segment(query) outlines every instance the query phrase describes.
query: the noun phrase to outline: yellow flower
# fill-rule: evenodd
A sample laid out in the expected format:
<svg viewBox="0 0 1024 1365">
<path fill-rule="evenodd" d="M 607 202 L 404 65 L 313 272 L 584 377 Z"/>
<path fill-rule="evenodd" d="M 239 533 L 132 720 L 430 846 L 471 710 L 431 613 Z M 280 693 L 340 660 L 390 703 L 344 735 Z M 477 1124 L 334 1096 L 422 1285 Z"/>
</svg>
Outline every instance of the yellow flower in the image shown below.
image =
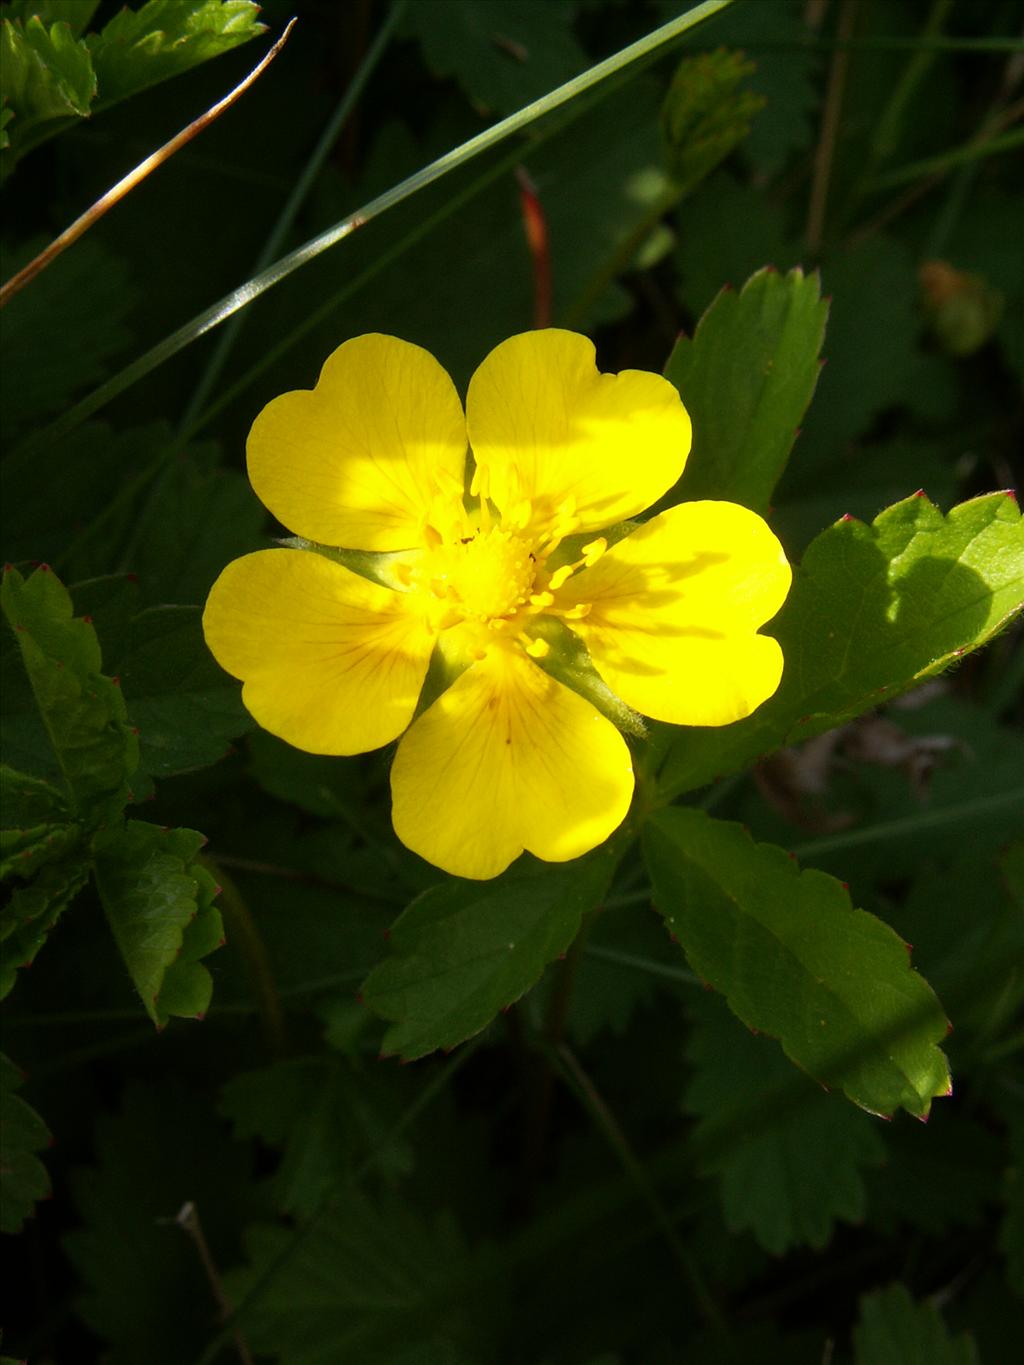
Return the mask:
<svg viewBox="0 0 1024 1365">
<path fill-rule="evenodd" d="M 562 679 L 566 643 L 585 646 L 594 669 L 628 711 L 680 725 L 723 725 L 747 715 L 776 690 L 783 669 L 779 644 L 755 631 L 780 608 L 791 572 L 777 540 L 759 516 L 735 504 L 706 501 L 671 507 L 612 543 L 594 534 L 637 515 L 676 483 L 690 448 L 690 420 L 672 384 L 649 372 L 598 373 L 592 343 L 578 334 L 552 329 L 512 337 L 493 350 L 471 379 L 465 414 L 451 379 L 425 350 L 394 338 L 373 334 L 347 341 L 328 358 L 315 389 L 280 395 L 257 416 L 247 446 L 252 487 L 275 516 L 306 543 L 365 553 L 330 556 L 315 548 L 274 548 L 228 564 L 211 591 L 204 615 L 205 638 L 222 667 L 244 681 L 243 702 L 262 727 L 309 753 L 350 755 L 400 740 L 391 773 L 394 828 L 407 847 L 454 875 L 483 879 L 500 874 L 524 849 L 550 862 L 576 858 L 605 840 L 629 810 L 634 781 L 630 752 L 616 725 Z M 473 453 L 467 490 L 467 439 Z"/>
</svg>

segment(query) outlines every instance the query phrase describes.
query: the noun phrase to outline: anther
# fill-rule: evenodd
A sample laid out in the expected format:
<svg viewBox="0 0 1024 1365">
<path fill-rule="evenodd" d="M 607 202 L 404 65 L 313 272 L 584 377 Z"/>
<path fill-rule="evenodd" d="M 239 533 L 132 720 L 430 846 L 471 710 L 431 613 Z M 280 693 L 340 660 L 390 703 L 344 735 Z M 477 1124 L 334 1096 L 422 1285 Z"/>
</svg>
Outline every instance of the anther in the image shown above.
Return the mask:
<svg viewBox="0 0 1024 1365">
<path fill-rule="evenodd" d="M 540 659 L 546 657 L 550 651 L 550 646 L 546 640 L 538 637 L 527 642 L 524 647 L 527 654 L 536 659 Z"/>
</svg>

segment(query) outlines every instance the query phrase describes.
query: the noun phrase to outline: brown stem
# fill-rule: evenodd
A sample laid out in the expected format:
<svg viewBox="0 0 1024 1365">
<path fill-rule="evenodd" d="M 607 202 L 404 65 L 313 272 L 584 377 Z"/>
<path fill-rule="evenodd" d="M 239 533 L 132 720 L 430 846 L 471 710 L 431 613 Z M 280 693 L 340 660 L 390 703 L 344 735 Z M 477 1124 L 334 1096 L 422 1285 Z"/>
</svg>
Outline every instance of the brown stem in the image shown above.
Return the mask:
<svg viewBox="0 0 1024 1365">
<path fill-rule="evenodd" d="M 221 1320 L 225 1321 L 232 1315 L 232 1306 L 225 1291 L 223 1283 L 203 1232 L 195 1205 L 192 1201 L 186 1201 L 174 1220 L 189 1236 L 196 1248 L 214 1298 L 217 1304 Z M 253 1365 L 253 1359 L 239 1325 L 232 1328 L 232 1334 L 239 1359 L 243 1365 Z"/>
<path fill-rule="evenodd" d="M 280 37 L 254 69 L 223 98 L 139 164 L 109 190 L 20 271 L 0 287 L 0 308 L 10 299 L 80 237 L 145 178 L 212 123 L 248 89 L 279 53 L 296 21 L 291 19 Z"/>
<path fill-rule="evenodd" d="M 518 167 L 516 172 L 525 234 L 532 261 L 534 288 L 534 328 L 550 327 L 552 307 L 552 276 L 550 244 L 546 217 L 535 185 L 523 167 Z"/>
</svg>

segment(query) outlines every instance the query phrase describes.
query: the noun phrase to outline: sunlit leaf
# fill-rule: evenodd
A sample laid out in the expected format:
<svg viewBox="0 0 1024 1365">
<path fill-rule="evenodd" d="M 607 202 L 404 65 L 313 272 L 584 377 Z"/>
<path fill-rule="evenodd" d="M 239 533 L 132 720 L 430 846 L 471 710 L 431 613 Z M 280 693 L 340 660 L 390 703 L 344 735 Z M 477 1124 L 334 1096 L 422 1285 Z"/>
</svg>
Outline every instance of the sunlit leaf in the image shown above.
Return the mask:
<svg viewBox="0 0 1024 1365">
<path fill-rule="evenodd" d="M 848 893 L 839 881 L 815 870 L 801 871 L 783 849 L 753 842 L 741 826 L 718 821 L 695 809 L 673 808 L 656 812 L 644 826 L 644 843 L 659 910 L 699 976 L 724 994 L 731 1009 L 749 1027 L 779 1039 L 787 1056 L 821 1083 L 842 1090 L 853 1102 L 876 1114 L 891 1115 L 899 1106 L 920 1117 L 928 1113 L 932 1098 L 950 1093 L 948 1064 L 936 1045 L 949 1030 L 940 1004 L 923 978 L 911 968 L 905 943 L 882 920 L 852 906 Z"/>
<path fill-rule="evenodd" d="M 258 22 L 259 6 L 251 0 L 149 0 L 136 11 L 124 7 L 99 32 L 86 40 L 98 81 L 98 105 L 102 108 L 157 83 L 180 74 L 264 32 L 266 26 Z"/>
<path fill-rule="evenodd" d="M 661 776 L 660 788 L 667 798 L 742 768 L 773 750 L 820 733 L 873 708 L 939 672 L 991 638 L 1024 605 L 1024 521 L 1013 497 L 999 492 L 956 506 L 946 517 L 924 496 L 911 497 L 887 509 L 870 525 L 845 518 L 821 534 L 806 551 L 785 606 L 768 629 L 781 643 L 786 666 L 779 690 L 749 718 L 719 730 L 681 730 L 672 741 Z"/>
<path fill-rule="evenodd" d="M 818 276 L 805 277 L 799 268 L 784 276 L 766 268 L 751 276 L 739 294 L 722 291 L 702 318 L 692 339 L 682 338 L 671 353 L 665 373 L 680 391 L 693 423 L 694 444 L 682 478 L 670 496 L 673 501 L 712 498 L 740 503 L 762 513 L 767 510 L 774 488 L 784 468 L 817 381 L 828 304 L 821 300 Z"/>
<path fill-rule="evenodd" d="M 0 1053 L 0 1145 L 3 1155 L 0 1165 L 0 1228 L 5 1234 L 18 1232 L 38 1201 L 49 1194 L 50 1184 L 46 1171 L 35 1153 L 52 1145 L 50 1134 L 44 1122 L 34 1110 L 14 1093 L 22 1085 L 22 1077 L 17 1067 L 4 1055 Z"/>
</svg>

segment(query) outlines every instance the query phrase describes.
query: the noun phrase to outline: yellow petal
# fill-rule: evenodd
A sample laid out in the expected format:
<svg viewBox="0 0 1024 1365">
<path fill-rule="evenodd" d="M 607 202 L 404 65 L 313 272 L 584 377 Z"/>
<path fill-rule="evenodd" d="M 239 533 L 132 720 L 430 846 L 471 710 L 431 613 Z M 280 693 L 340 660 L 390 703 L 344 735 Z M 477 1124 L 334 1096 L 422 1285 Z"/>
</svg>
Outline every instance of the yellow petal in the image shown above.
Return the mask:
<svg viewBox="0 0 1024 1365">
<path fill-rule="evenodd" d="M 451 520 L 461 506 L 467 442 L 461 403 L 449 376 L 428 352 L 408 342 L 372 333 L 343 343 L 326 361 L 315 389 L 289 392 L 271 401 L 256 419 L 247 442 L 248 472 L 256 493 L 273 514 L 294 533 L 322 544 L 369 551 L 401 550 L 422 544 L 424 523 Z"/>
<path fill-rule="evenodd" d="M 512 513 L 524 500 L 532 504 L 532 525 L 539 529 L 549 526 L 567 501 L 577 520 L 573 530 L 597 530 L 637 514 L 654 502 L 679 479 L 691 444 L 690 420 L 675 388 L 661 376 L 631 369 L 616 375 L 598 373 L 593 343 L 579 334 L 551 328 L 511 337 L 494 349 L 472 377 L 467 398 L 467 417 L 471 446 L 486 489 L 502 513 Z"/>
<path fill-rule="evenodd" d="M 417 719 L 400 743 L 391 773 L 394 829 L 403 843 L 436 866 L 463 878 L 488 879 L 501 873 L 524 849 L 545 860 L 559 862 L 578 857 L 606 839 L 626 815 L 634 786 L 630 754 L 619 732 L 585 700 L 544 673 L 517 648 L 492 649 L 485 658 L 472 666 Z"/>
<path fill-rule="evenodd" d="M 435 640 L 423 621 L 409 610 L 415 599 L 367 581 L 340 565 L 312 552 L 275 549 L 250 554 L 229 564 L 212 587 L 204 613 L 203 628 L 209 648 L 223 668 L 244 681 L 243 703 L 262 727 L 300 749 L 321 754 L 355 754 L 389 743 L 407 727 L 415 709 Z"/>
<path fill-rule="evenodd" d="M 782 652 L 775 640 L 753 633 L 783 605 L 792 576 L 781 545 L 759 515 L 734 504 L 708 501 L 681 504 L 657 516 L 608 551 L 594 566 L 577 573 L 556 595 L 556 606 L 591 603 L 588 614 L 571 625 L 583 640 L 599 673 L 620 698 L 642 714 L 675 724 L 724 725 L 748 715 L 777 689 L 782 673 Z"/>
</svg>

